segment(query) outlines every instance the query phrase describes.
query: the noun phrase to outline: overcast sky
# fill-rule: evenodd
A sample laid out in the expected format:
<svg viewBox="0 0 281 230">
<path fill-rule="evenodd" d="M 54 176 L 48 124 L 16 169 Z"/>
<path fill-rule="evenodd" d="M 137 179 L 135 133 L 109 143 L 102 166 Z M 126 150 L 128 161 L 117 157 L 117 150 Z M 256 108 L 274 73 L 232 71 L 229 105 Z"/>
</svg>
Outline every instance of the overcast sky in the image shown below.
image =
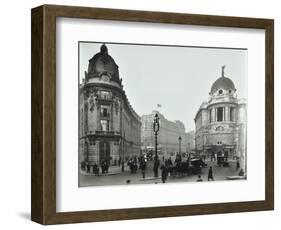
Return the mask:
<svg viewBox="0 0 281 230">
<path fill-rule="evenodd" d="M 194 130 L 194 118 L 197 111 L 202 102 L 208 100 L 210 89 L 214 81 L 221 76 L 221 66 L 226 65 L 225 72 L 225 76 L 233 80 L 239 98 L 247 98 L 247 51 L 243 50 L 233 49 L 186 47 L 159 46 L 143 45 L 114 44 L 106 43 L 109 55 L 111 55 L 119 67 L 119 72 L 120 76 L 123 80 L 124 89 L 130 102 L 134 109 L 139 115 L 148 114 L 157 109 L 169 120 L 181 120 L 185 125 L 186 131 Z M 102 43 L 84 43 L 80 43 L 80 83 L 83 76 L 84 78 L 84 71 L 88 71 L 88 62 L 90 58 L 100 51 L 100 47 Z M 162 108 L 157 108 L 157 104 L 161 104 Z"/>
</svg>

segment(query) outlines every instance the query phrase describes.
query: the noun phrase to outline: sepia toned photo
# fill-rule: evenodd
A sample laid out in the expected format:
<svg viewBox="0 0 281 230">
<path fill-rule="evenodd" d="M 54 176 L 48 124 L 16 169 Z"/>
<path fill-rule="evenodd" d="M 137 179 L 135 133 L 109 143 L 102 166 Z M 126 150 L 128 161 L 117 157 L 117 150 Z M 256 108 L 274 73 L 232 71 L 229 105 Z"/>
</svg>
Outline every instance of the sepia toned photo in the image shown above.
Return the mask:
<svg viewBox="0 0 281 230">
<path fill-rule="evenodd" d="M 221 181 L 247 180 L 247 49 L 241 48 L 178 46 L 172 45 L 124 44 L 120 43 L 79 41 L 78 45 L 79 93 L 79 141 L 78 158 L 79 176 L 78 187 L 95 186 L 146 184 L 160 184 L 197 182 L 210 183 Z"/>
</svg>

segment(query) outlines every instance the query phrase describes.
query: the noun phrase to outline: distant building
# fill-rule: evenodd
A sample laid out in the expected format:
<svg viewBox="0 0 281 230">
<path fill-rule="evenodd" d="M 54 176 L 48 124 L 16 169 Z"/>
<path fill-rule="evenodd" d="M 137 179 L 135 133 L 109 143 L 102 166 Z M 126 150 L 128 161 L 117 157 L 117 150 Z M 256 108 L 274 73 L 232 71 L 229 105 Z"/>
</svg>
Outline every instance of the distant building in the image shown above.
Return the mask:
<svg viewBox="0 0 281 230">
<path fill-rule="evenodd" d="M 95 162 L 99 164 L 103 161 L 116 161 L 120 158 L 139 155 L 141 147 L 141 120 L 130 104 L 123 88 L 122 81 L 119 76 L 118 66 L 109 54 L 106 46 L 102 45 L 99 53 L 95 54 L 89 61 L 88 70 L 85 74 L 85 78 L 80 86 L 79 113 L 80 122 L 79 149 L 80 162 L 87 162 L 91 163 Z"/>
<path fill-rule="evenodd" d="M 187 132 L 185 136 L 186 136 L 186 152 L 188 153 L 192 153 L 195 149 L 195 134 L 194 130 Z"/>
<path fill-rule="evenodd" d="M 196 128 L 195 133 L 195 149 L 200 154 L 221 156 L 225 156 L 230 158 L 235 157 L 245 158 L 246 148 L 246 118 L 247 116 L 246 101 L 238 98 L 235 86 L 232 80 L 224 76 L 224 65 L 222 68 L 222 75 L 212 85 L 208 102 L 203 102 L 195 116 L 195 124 Z"/>
<path fill-rule="evenodd" d="M 187 148 L 186 141 L 186 136 L 184 124 L 180 121 L 170 121 L 165 118 L 162 114 L 157 111 L 154 111 L 150 114 L 141 116 L 142 125 L 141 130 L 141 141 L 143 150 L 155 150 L 155 137 L 153 129 L 153 120 L 156 113 L 157 113 L 160 119 L 160 127 L 157 139 L 158 145 L 158 150 L 163 154 L 173 155 L 178 152 L 180 147 L 182 152 L 186 152 Z M 180 146 L 179 141 L 179 137 L 181 137 L 181 146 Z"/>
</svg>

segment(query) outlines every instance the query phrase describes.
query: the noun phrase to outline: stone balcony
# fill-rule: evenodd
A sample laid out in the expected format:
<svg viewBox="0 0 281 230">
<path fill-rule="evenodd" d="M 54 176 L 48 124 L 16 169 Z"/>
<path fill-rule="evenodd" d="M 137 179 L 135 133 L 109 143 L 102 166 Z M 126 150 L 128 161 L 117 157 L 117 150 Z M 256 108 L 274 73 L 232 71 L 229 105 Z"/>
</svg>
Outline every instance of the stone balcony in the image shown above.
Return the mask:
<svg viewBox="0 0 281 230">
<path fill-rule="evenodd" d="M 114 137 L 118 136 L 119 137 L 121 136 L 120 132 L 116 131 L 104 131 L 98 130 L 96 131 L 89 131 L 88 130 L 87 135 L 90 135 L 102 137 Z"/>
</svg>

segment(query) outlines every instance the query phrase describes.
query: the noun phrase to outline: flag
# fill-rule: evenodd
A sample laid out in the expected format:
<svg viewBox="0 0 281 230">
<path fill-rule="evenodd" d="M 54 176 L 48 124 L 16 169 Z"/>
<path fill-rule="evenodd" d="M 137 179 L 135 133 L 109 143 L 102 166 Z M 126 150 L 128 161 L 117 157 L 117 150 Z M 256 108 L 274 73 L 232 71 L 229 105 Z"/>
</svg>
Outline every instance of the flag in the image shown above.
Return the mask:
<svg viewBox="0 0 281 230">
<path fill-rule="evenodd" d="M 157 108 L 161 108 L 163 106 L 161 104 L 157 104 Z"/>
</svg>

